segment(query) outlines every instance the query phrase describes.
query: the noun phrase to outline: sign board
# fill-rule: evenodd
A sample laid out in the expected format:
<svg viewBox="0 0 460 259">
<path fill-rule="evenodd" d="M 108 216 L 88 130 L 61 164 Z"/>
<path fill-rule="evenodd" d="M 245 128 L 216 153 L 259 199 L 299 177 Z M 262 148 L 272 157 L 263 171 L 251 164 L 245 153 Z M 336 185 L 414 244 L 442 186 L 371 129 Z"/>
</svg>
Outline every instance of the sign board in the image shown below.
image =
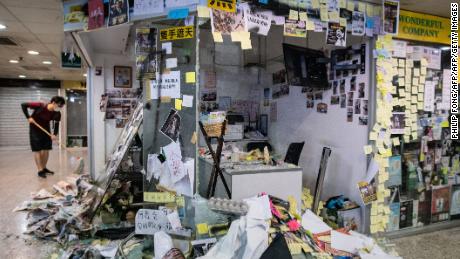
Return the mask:
<svg viewBox="0 0 460 259">
<path fill-rule="evenodd" d="M 208 0 L 208 7 L 211 8 L 228 12 L 236 12 L 236 0 Z"/>
<path fill-rule="evenodd" d="M 431 15 L 412 12 L 400 9 L 398 35 L 397 33 L 396 38 L 419 41 L 428 42 L 432 42 L 446 44 L 450 44 L 450 19 Z"/>
<path fill-rule="evenodd" d="M 180 27 L 173 27 L 166 29 L 164 29 L 160 30 L 160 41 L 178 40 L 185 39 L 193 38 L 194 36 L 194 26 L 182 26 Z"/>
</svg>

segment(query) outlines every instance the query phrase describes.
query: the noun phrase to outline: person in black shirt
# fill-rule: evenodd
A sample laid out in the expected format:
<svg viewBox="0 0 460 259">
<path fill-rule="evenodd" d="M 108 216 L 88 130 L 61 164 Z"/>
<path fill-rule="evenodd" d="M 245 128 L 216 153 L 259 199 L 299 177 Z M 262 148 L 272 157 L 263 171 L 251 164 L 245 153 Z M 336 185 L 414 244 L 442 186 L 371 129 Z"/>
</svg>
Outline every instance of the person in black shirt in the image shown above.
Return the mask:
<svg viewBox="0 0 460 259">
<path fill-rule="evenodd" d="M 46 168 L 49 156 L 49 152 L 52 148 L 52 141 L 58 140 L 56 136 L 58 133 L 61 116 L 60 110 L 65 104 L 65 99 L 60 96 L 54 96 L 49 103 L 33 102 L 22 103 L 21 106 L 24 113 L 29 122 L 30 134 L 29 133 L 31 149 L 34 153 L 34 157 L 38 172 L 38 177 L 46 178 L 46 173 L 53 174 L 55 173 Z M 50 133 L 50 122 L 53 121 L 53 132 L 51 137 L 36 125 L 37 124 Z M 32 115 L 30 115 L 28 109 L 32 109 L 33 111 Z"/>
</svg>

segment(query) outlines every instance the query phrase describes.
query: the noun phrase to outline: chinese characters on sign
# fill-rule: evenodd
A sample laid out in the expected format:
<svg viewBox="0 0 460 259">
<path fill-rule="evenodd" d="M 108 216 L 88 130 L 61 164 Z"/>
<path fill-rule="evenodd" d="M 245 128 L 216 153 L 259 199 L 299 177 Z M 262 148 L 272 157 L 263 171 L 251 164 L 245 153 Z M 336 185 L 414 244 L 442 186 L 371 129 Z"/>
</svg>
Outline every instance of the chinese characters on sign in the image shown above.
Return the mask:
<svg viewBox="0 0 460 259">
<path fill-rule="evenodd" d="M 235 12 L 236 10 L 236 0 L 208 0 L 208 7 L 215 9 L 224 11 L 229 12 Z"/>
<path fill-rule="evenodd" d="M 161 30 L 160 33 L 160 41 L 176 40 L 193 38 L 194 36 L 194 27 L 192 26 L 184 26 L 182 27 L 174 27 L 166 29 Z"/>
</svg>

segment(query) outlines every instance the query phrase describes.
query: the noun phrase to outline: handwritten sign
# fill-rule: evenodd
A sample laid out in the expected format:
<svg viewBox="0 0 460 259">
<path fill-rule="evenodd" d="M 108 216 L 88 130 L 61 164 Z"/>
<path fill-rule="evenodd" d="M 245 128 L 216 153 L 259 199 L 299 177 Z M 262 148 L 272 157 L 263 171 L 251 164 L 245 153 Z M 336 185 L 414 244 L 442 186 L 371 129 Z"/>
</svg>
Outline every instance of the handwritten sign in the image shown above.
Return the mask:
<svg viewBox="0 0 460 259">
<path fill-rule="evenodd" d="M 180 75 L 180 71 L 172 71 L 167 74 L 161 74 L 161 78 L 158 72 L 155 80 L 150 81 L 150 99 L 159 99 L 159 97 L 168 96 L 172 98 L 180 98 L 180 86 L 181 80 Z"/>
<path fill-rule="evenodd" d="M 208 0 L 208 7 L 215 9 L 224 11 L 229 12 L 236 12 L 236 0 Z"/>
<path fill-rule="evenodd" d="M 194 27 L 192 26 L 184 26 L 180 27 L 174 27 L 160 30 L 160 41 L 178 40 L 185 39 L 193 38 L 194 36 Z"/>
<path fill-rule="evenodd" d="M 148 209 L 141 209 L 136 213 L 135 224 L 135 233 L 143 235 L 153 235 L 159 231 L 164 231 L 167 233 L 185 237 L 191 237 L 191 229 L 186 229 L 180 226 L 176 226 L 175 231 L 168 218 L 168 213 L 167 209 L 156 210 Z M 175 224 L 179 224 L 176 217 Z"/>
</svg>

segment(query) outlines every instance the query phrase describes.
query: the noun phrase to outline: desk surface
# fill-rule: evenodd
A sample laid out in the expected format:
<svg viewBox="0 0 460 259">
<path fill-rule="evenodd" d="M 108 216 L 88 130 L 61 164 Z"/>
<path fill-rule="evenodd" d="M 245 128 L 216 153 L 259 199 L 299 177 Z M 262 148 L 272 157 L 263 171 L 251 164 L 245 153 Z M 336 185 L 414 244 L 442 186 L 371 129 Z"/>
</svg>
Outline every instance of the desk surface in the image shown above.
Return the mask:
<svg viewBox="0 0 460 259">
<path fill-rule="evenodd" d="M 266 173 L 288 171 L 298 171 L 303 169 L 292 164 L 285 164 L 273 166 L 274 165 L 265 165 L 262 161 L 238 162 L 225 161 L 221 161 L 221 167 L 224 173 L 231 175 L 251 174 L 262 173 L 260 172 Z M 200 157 L 200 161 L 204 162 L 210 165 L 213 165 L 213 161 L 212 159 Z"/>
</svg>

